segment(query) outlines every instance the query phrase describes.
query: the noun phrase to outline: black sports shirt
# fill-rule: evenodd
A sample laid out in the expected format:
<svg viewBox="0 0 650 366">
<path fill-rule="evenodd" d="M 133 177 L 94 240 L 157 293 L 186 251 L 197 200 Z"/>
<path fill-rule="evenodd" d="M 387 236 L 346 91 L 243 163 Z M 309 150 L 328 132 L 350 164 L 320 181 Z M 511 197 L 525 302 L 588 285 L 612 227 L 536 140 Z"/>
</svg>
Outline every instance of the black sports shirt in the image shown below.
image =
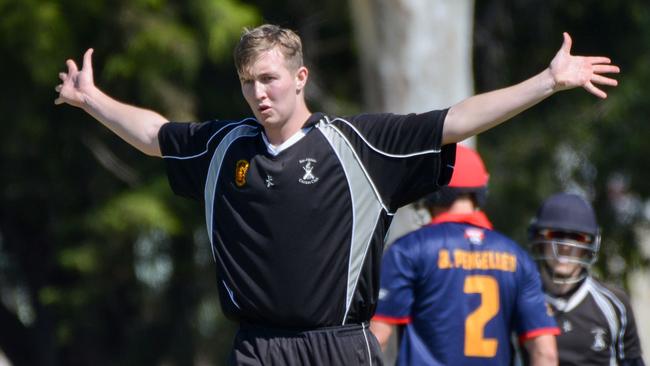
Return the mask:
<svg viewBox="0 0 650 366">
<path fill-rule="evenodd" d="M 560 365 L 624 365 L 626 361 L 636 365 L 642 365 L 640 344 L 636 329 L 634 317 L 626 294 L 622 290 L 604 284 L 591 277 L 587 278 L 569 298 L 556 298 L 547 295 L 547 300 L 554 311 L 554 315 L 561 332 L 557 339 Z"/>
<path fill-rule="evenodd" d="M 269 153 L 262 137 L 263 127 L 253 119 L 196 123 L 166 123 L 159 132 L 160 147 L 166 163 L 170 184 L 175 193 L 204 202 L 207 228 L 217 269 L 218 286 L 223 311 L 229 317 L 249 323 L 286 328 L 310 328 L 368 321 L 374 313 L 379 287 L 379 271 L 384 239 L 393 214 L 400 207 L 448 183 L 453 169 L 455 145 L 441 146 L 443 123 L 447 110 L 417 114 L 366 114 L 343 118 L 333 118 L 320 113 L 313 114 L 304 126 L 309 129 L 304 137 L 275 156 Z"/>
</svg>

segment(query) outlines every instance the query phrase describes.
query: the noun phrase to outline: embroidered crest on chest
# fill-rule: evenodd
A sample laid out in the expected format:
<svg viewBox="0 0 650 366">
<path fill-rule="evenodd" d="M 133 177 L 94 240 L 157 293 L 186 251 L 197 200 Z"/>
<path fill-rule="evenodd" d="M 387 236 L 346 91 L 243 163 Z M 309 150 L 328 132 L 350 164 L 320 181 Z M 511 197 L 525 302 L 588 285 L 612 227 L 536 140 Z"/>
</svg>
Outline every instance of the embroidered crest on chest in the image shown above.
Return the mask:
<svg viewBox="0 0 650 366">
<path fill-rule="evenodd" d="M 598 327 L 591 329 L 591 332 L 594 336 L 593 342 L 591 346 L 591 349 L 595 351 L 600 351 L 604 350 L 607 346 L 606 342 L 604 337 L 606 334 L 605 330 L 599 327 Z"/>
<path fill-rule="evenodd" d="M 238 187 L 242 187 L 246 182 L 246 175 L 248 170 L 251 164 L 247 161 L 242 159 L 242 160 L 237 161 L 235 169 L 235 183 Z"/>
<path fill-rule="evenodd" d="M 302 177 L 297 180 L 303 184 L 313 184 L 319 181 L 319 177 L 315 176 L 314 170 L 316 166 L 317 161 L 312 158 L 299 159 L 299 163 L 303 169 L 304 173 Z"/>
</svg>

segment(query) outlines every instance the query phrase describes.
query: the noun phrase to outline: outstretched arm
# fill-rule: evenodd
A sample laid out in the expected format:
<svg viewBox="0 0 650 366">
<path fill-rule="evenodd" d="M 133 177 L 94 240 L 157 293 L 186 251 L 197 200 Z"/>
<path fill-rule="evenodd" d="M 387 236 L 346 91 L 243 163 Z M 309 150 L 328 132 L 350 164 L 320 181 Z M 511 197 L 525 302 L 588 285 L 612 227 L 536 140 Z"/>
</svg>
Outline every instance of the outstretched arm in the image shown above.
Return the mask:
<svg viewBox="0 0 650 366">
<path fill-rule="evenodd" d="M 83 109 L 108 128 L 134 147 L 148 155 L 161 156 L 157 135 L 160 128 L 167 120 L 158 113 L 145 109 L 125 104 L 117 101 L 104 93 L 95 86 L 93 78 L 92 61 L 92 49 L 88 49 L 84 54 L 82 70 L 78 69 L 74 61 L 70 59 L 66 61 L 67 73 L 62 72 L 58 75 L 62 82 L 54 88 L 59 94 L 54 104 L 61 104 L 66 103 Z"/>
<path fill-rule="evenodd" d="M 617 86 L 617 80 L 601 75 L 609 73 L 619 73 L 619 68 L 611 63 L 610 59 L 606 57 L 593 57 L 575 56 L 570 54 L 572 41 L 569 35 L 565 31 L 563 45 L 552 60 L 549 67 L 537 75 L 516 85 L 471 97 L 451 107 L 447 115 L 443 129 L 443 144 L 458 142 L 489 129 L 509 119 L 534 105 L 558 91 L 578 87 L 582 87 L 591 93 L 601 98 L 606 98 L 607 94 L 596 85 Z"/>
</svg>

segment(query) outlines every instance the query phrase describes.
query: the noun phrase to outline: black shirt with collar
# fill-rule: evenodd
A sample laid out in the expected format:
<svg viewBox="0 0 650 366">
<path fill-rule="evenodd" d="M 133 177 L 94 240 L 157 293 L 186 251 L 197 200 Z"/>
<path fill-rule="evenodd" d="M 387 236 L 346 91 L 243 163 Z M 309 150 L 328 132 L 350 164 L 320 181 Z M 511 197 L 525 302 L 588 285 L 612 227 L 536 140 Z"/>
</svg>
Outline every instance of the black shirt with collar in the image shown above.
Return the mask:
<svg viewBox="0 0 650 366">
<path fill-rule="evenodd" d="M 546 296 L 547 300 L 551 307 L 561 333 L 557 338 L 560 365 L 642 365 L 640 342 L 638 336 L 634 318 L 627 295 L 620 289 L 603 283 L 589 275 L 576 289 L 566 296 L 560 297 Z"/>
<path fill-rule="evenodd" d="M 262 138 L 263 128 L 254 118 L 237 121 L 210 121 L 202 123 L 166 123 L 159 131 L 159 140 L 171 187 L 175 193 L 204 202 L 207 228 L 217 269 L 218 288 L 224 313 L 235 320 L 267 326 L 295 329 L 323 327 L 368 321 L 375 311 L 379 285 L 379 269 L 385 236 L 393 214 L 397 209 L 448 183 L 455 158 L 455 143 L 441 147 L 443 123 L 447 110 L 416 114 L 366 114 L 337 119 L 315 112 L 306 123 L 306 135 L 276 155 L 270 154 Z"/>
</svg>

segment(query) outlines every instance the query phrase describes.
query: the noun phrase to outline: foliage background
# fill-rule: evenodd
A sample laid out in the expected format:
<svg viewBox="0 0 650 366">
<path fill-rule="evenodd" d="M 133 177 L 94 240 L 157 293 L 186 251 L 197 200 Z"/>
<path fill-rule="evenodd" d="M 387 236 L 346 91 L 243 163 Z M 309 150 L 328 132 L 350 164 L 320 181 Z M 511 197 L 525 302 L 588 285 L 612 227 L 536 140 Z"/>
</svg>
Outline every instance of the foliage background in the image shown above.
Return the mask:
<svg viewBox="0 0 650 366">
<path fill-rule="evenodd" d="M 94 47 L 95 80 L 102 89 L 121 100 L 155 109 L 175 120 L 199 120 L 213 117 L 236 118 L 249 113 L 240 93 L 230 54 L 242 28 L 270 21 L 298 30 L 303 38 L 307 63 L 312 73 L 308 94 L 312 109 L 344 114 L 363 110 L 356 47 L 351 35 L 354 18 L 344 0 L 330 0 L 319 3 L 302 1 L 179 0 L 0 0 L 0 107 L 3 131 L 0 141 L 0 348 L 14 365 L 76 365 L 223 364 L 232 340 L 234 325 L 221 317 L 215 288 L 214 271 L 199 205 L 173 196 L 167 185 L 162 161 L 139 154 L 78 109 L 53 106 L 57 76 L 69 56 L 79 61 L 85 48 Z M 632 268 L 648 265 L 648 256 L 639 251 L 650 216 L 648 173 L 650 158 L 647 93 L 650 76 L 650 4 L 643 0 L 587 0 L 576 2 L 554 0 L 476 1 L 474 46 L 476 91 L 485 91 L 517 82 L 543 69 L 560 46 L 562 30 L 573 34 L 575 54 L 609 54 L 623 70 L 619 86 L 606 102 L 573 90 L 553 97 L 500 128 L 483 134 L 477 143 L 492 173 L 489 213 L 498 228 L 524 243 L 527 222 L 543 197 L 562 188 L 582 192 L 595 202 L 605 238 L 599 269 L 603 277 L 622 284 Z"/>
</svg>

